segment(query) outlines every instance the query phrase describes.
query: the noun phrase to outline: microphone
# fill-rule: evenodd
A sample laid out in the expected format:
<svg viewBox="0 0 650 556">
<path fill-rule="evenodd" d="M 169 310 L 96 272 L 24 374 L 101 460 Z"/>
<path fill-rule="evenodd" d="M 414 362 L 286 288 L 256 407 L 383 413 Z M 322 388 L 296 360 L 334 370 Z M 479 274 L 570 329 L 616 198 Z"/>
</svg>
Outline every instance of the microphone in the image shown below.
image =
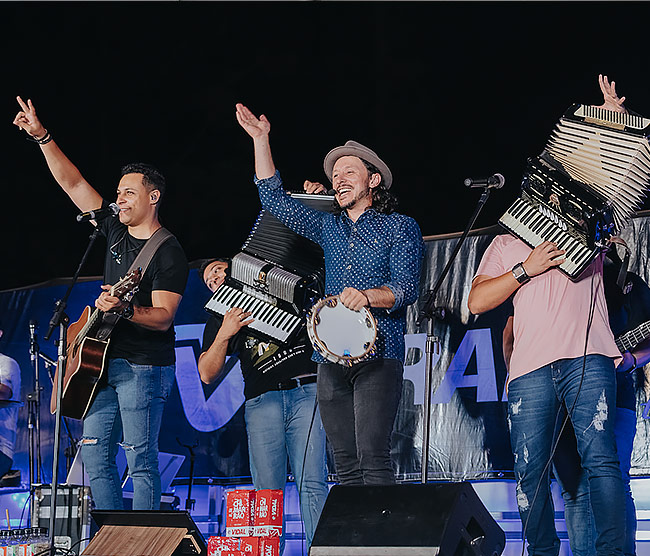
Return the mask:
<svg viewBox="0 0 650 556">
<path fill-rule="evenodd" d="M 78 214 L 76 218 L 77 222 L 86 222 L 91 220 L 98 221 L 102 220 L 108 217 L 114 217 L 121 211 L 116 203 L 112 203 L 107 206 L 108 207 L 96 209 Z"/>
<path fill-rule="evenodd" d="M 466 178 L 464 181 L 464 185 L 470 188 L 493 188 L 498 189 L 502 188 L 505 183 L 505 179 L 502 174 L 497 173 L 487 178 L 477 178 L 479 179 Z"/>
</svg>

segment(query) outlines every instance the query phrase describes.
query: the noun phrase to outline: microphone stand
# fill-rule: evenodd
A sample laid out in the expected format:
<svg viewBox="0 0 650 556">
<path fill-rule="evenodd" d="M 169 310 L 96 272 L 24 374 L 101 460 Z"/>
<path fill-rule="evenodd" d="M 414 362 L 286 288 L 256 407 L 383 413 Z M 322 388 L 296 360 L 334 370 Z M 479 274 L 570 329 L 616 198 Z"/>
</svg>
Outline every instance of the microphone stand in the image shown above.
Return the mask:
<svg viewBox="0 0 650 556">
<path fill-rule="evenodd" d="M 58 478 L 58 467 L 60 444 L 61 422 L 62 418 L 61 409 L 63 378 L 65 373 L 67 356 L 67 326 L 69 322 L 69 318 L 65 313 L 67 302 L 80 274 L 93 245 L 99 234 L 99 229 L 95 226 L 89 238 L 89 242 L 75 273 L 65 293 L 64 297 L 56 302 L 54 313 L 49 323 L 48 333 L 44 336 L 45 341 L 49 339 L 55 328 L 59 327 L 58 354 L 56 390 L 57 394 L 55 418 L 55 429 L 50 507 L 49 528 L 49 556 L 56 556 L 55 537 L 55 526 Z"/>
<path fill-rule="evenodd" d="M 195 500 L 191 496 L 192 492 L 192 488 L 194 476 L 195 454 L 194 450 L 198 445 L 198 441 L 191 445 L 182 444 L 178 438 L 176 439 L 179 445 L 188 449 L 190 454 L 190 465 L 188 487 L 188 491 L 186 500 L 185 505 L 185 510 L 189 512 L 194 511 Z"/>
<path fill-rule="evenodd" d="M 436 319 L 442 320 L 445 315 L 445 307 L 435 307 L 436 297 L 458 254 L 469 233 L 490 195 L 490 186 L 486 184 L 473 214 L 455 247 L 440 276 L 432 289 L 427 292 L 422 308 L 419 313 L 417 323 L 418 328 L 424 320 L 428 320 L 427 327 L 427 337 L 425 351 L 425 386 L 423 436 L 421 464 L 421 483 L 426 484 L 428 480 L 428 460 L 430 440 L 431 400 L 431 390 L 434 353 L 439 354 L 440 350 L 440 340 L 434 334 L 435 323 Z"/>
<path fill-rule="evenodd" d="M 68 448 L 64 449 L 64 454 L 66 457 L 66 473 L 70 471 L 71 465 L 76 453 L 76 448 L 78 444 L 79 440 L 72 434 L 68 418 L 62 417 L 63 428 L 68 440 Z M 43 359 L 47 370 L 51 385 L 54 386 L 55 378 L 50 368 L 56 369 L 58 363 L 42 353 L 39 353 L 39 357 Z"/>
<path fill-rule="evenodd" d="M 39 381 L 39 349 L 36 332 L 38 324 L 35 320 L 29 321 L 30 341 L 30 357 L 33 369 L 33 391 L 27 395 L 28 407 L 29 477 L 30 495 L 33 494 L 34 484 L 41 484 L 41 447 L 40 424 L 40 399 L 41 387 Z"/>
</svg>

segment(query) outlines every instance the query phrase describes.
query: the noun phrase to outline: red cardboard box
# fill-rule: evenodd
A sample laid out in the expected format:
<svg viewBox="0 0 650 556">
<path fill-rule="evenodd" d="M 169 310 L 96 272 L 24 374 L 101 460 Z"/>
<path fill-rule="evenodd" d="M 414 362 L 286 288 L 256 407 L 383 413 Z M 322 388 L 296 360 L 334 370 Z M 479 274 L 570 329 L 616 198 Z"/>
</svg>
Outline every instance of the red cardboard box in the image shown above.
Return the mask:
<svg viewBox="0 0 650 556">
<path fill-rule="evenodd" d="M 247 556 L 259 556 L 259 547 L 260 537 L 244 537 L 240 539 L 240 550 Z"/>
<path fill-rule="evenodd" d="M 257 491 L 256 496 L 253 535 L 258 537 L 273 536 L 280 536 L 282 533 L 283 517 L 283 491 L 279 489 L 275 490 L 267 489 Z"/>
<path fill-rule="evenodd" d="M 221 556 L 246 556 L 244 552 L 240 550 L 226 550 L 221 552 Z"/>
<path fill-rule="evenodd" d="M 224 537 L 211 536 L 208 540 L 208 556 L 223 556 L 223 552 L 227 550 L 238 550 L 240 545 L 239 539 Z"/>
<path fill-rule="evenodd" d="M 264 537 L 260 539 L 260 549 L 259 556 L 279 556 L 280 545 L 280 541 L 279 537 Z"/>
<path fill-rule="evenodd" d="M 255 500 L 256 495 L 254 490 L 240 490 L 227 491 L 226 496 L 226 536 L 231 537 L 245 537 L 253 535 L 253 520 Z"/>
</svg>

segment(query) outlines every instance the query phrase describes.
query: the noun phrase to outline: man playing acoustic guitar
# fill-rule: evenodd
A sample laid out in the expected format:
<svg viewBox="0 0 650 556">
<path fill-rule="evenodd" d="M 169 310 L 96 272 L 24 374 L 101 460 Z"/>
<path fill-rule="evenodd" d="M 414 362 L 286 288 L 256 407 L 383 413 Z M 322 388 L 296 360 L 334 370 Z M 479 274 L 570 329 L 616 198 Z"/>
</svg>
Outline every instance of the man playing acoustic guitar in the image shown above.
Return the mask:
<svg viewBox="0 0 650 556">
<path fill-rule="evenodd" d="M 115 462 L 119 442 L 124 447 L 134 488 L 133 509 L 146 510 L 159 508 L 161 492 L 158 464 L 158 438 L 164 404 L 173 384 L 175 370 L 174 333 L 173 320 L 183 294 L 188 274 L 188 264 L 181 246 L 173 236 L 160 245 L 143 275 L 137 292 L 130 303 L 110 295 L 109 291 L 124 275 L 149 238 L 162 227 L 158 217 L 159 204 L 165 189 L 165 180 L 158 170 L 146 164 L 129 164 L 122 169 L 117 191 L 118 218 L 107 218 L 98 224 L 100 232 L 107 238 L 103 291 L 94 303 L 98 310 L 120 314 L 122 318 L 117 322 L 108 347 L 105 381 L 99 389 L 83 422 L 82 456 L 87 471 L 94 500 L 98 509 L 121 509 L 123 505 L 120 480 Z M 59 148 L 37 117 L 31 99 L 26 103 L 19 97 L 20 110 L 12 123 L 28 134 L 30 139 L 39 144 L 49 168 L 59 185 L 81 211 L 89 211 L 108 204 L 84 178 L 76 167 Z"/>
</svg>

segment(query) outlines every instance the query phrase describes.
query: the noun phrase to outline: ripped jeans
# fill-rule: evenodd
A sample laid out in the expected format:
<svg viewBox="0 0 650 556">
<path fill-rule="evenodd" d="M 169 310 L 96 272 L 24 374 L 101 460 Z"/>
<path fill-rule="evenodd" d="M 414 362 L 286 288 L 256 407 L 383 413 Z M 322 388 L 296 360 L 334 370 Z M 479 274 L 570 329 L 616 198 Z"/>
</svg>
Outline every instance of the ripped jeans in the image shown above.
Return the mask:
<svg viewBox="0 0 650 556">
<path fill-rule="evenodd" d="M 124 359 L 110 359 L 107 371 L 107 384 L 100 389 L 83 423 L 82 458 L 89 476 L 92 495 L 97 509 L 110 510 L 123 508 L 121 482 L 115 460 L 120 442 L 124 448 L 130 475 L 133 481 L 133 510 L 144 510 L 159 509 L 161 492 L 158 458 L 158 439 L 164 405 L 173 384 L 176 366 L 135 365 Z"/>
<path fill-rule="evenodd" d="M 612 359 L 599 355 L 589 355 L 586 359 L 585 377 L 581 387 L 583 357 L 560 360 L 515 379 L 509 384 L 508 399 L 508 416 L 513 454 L 519 512 L 523 526 L 527 521 L 526 536 L 530 556 L 558 556 L 560 544 L 554 525 L 554 510 L 550 492 L 550 476 L 551 464 L 547 465 L 559 427 L 556 420 L 561 403 L 571 408 L 579 391 L 571 419 L 577 438 L 577 448 L 588 479 L 596 531 L 596 553 L 600 556 L 622 555 L 625 528 L 624 515 L 624 491 L 614 435 L 616 396 L 615 373 Z"/>
</svg>

